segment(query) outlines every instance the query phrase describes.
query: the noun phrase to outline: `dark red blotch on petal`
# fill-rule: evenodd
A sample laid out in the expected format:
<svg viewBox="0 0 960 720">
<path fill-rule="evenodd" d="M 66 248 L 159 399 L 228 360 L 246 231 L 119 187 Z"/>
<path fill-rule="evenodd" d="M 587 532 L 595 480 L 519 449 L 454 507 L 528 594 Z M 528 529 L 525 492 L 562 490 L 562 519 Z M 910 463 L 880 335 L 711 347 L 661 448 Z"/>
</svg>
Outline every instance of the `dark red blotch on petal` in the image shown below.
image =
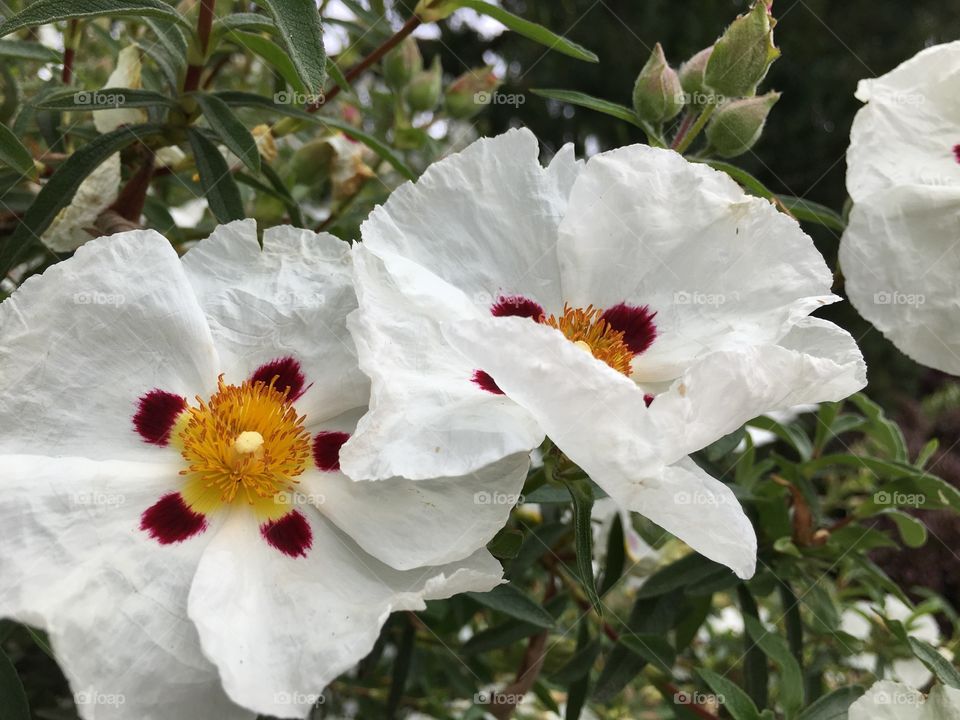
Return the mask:
<svg viewBox="0 0 960 720">
<path fill-rule="evenodd" d="M 959 164 L 960 162 L 960 144 L 958 144 L 953 147 L 953 152 L 956 159 Z"/>
<path fill-rule="evenodd" d="M 162 545 L 172 544 L 181 542 L 205 530 L 207 526 L 206 518 L 201 514 L 195 512 L 188 507 L 179 493 L 171 493 L 164 496 L 156 503 L 142 513 L 141 518 L 140 529 L 147 532 Z"/>
<path fill-rule="evenodd" d="M 605 310 L 601 317 L 616 330 L 624 332 L 624 341 L 630 350 L 635 354 L 641 353 L 650 347 L 656 338 L 657 332 L 654 320 L 657 312 L 651 312 L 648 306 L 633 306 L 622 302 Z"/>
<path fill-rule="evenodd" d="M 654 400 L 655 399 L 654 395 L 650 394 L 645 394 L 644 397 L 644 401 L 646 406 L 649 407 Z"/>
<path fill-rule="evenodd" d="M 533 300 L 520 295 L 504 296 L 501 295 L 496 302 L 491 307 L 491 314 L 498 317 L 512 316 L 529 318 L 537 320 L 545 314 L 542 306 Z"/>
<path fill-rule="evenodd" d="M 312 544 L 312 532 L 306 519 L 299 511 L 295 510 L 276 520 L 272 520 L 261 525 L 260 529 L 263 537 L 274 548 L 291 557 L 305 557 Z"/>
<path fill-rule="evenodd" d="M 301 396 L 305 390 L 305 377 L 297 360 L 291 357 L 285 357 L 274 360 L 259 367 L 250 377 L 251 381 L 255 382 L 259 381 L 268 384 L 276 378 L 274 386 L 280 392 L 288 390 L 287 398 L 291 401 L 295 400 Z"/>
<path fill-rule="evenodd" d="M 163 446 L 168 445 L 173 427 L 178 416 L 187 407 L 186 398 L 158 389 L 154 389 L 138 399 L 138 408 L 133 418 L 133 423 L 136 430 L 146 442 Z"/>
<path fill-rule="evenodd" d="M 313 456 L 317 467 L 323 471 L 340 471 L 340 460 L 339 455 L 341 447 L 349 440 L 350 434 L 343 432 L 325 431 L 317 434 L 313 443 Z"/>
<path fill-rule="evenodd" d="M 476 370 L 472 377 L 472 381 L 481 388 L 486 391 L 493 394 L 501 395 L 505 394 L 489 374 L 482 370 Z"/>
</svg>

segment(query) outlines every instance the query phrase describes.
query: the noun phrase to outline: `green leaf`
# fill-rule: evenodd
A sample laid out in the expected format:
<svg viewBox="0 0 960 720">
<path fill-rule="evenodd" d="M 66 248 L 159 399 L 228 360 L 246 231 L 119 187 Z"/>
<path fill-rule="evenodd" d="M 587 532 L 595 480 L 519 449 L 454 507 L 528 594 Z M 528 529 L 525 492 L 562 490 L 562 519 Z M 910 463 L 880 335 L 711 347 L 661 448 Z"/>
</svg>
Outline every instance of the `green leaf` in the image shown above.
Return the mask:
<svg viewBox="0 0 960 720">
<path fill-rule="evenodd" d="M 928 533 L 926 525 L 918 519 L 899 510 L 887 510 L 880 515 L 891 518 L 896 525 L 901 538 L 903 542 L 907 547 L 914 548 L 919 548 L 926 544 Z"/>
<path fill-rule="evenodd" d="M 284 39 L 291 60 L 304 85 L 310 94 L 321 94 L 326 78 L 326 59 L 320 15 L 314 0 L 257 0 L 260 4 L 267 7 L 273 16 L 280 34 Z"/>
<path fill-rule="evenodd" d="M 327 58 L 327 70 L 329 74 L 333 79 L 336 84 L 344 93 L 352 93 L 352 88 L 345 75 L 333 59 Z"/>
<path fill-rule="evenodd" d="M 619 580 L 624 570 L 626 558 L 625 537 L 620 514 L 618 512 L 614 517 L 608 536 L 602 582 L 598 592 L 601 596 L 605 595 Z"/>
<path fill-rule="evenodd" d="M 0 123 L 0 162 L 9 166 L 23 177 L 33 177 L 37 174 L 34 162 L 31 154 L 14 133 L 4 125 Z"/>
<path fill-rule="evenodd" d="M 244 218 L 243 204 L 238 187 L 225 160 L 216 145 L 195 128 L 187 128 L 188 135 L 200 178 L 201 186 L 214 216 L 222 223 Z"/>
<path fill-rule="evenodd" d="M 858 393 L 850 397 L 850 401 L 854 403 L 867 418 L 870 424 L 866 430 L 868 436 L 889 453 L 891 459 L 901 462 L 908 462 L 909 458 L 905 440 L 902 432 L 897 424 L 887 418 L 882 408 L 862 393 Z"/>
<path fill-rule="evenodd" d="M 910 636 L 909 643 L 914 654 L 943 684 L 953 688 L 960 689 L 960 672 L 930 644 Z"/>
<path fill-rule="evenodd" d="M 189 22 L 169 4 L 158 0 L 71 0 L 67 3 L 63 0 L 38 0 L 0 24 L 0 38 L 23 28 L 43 25 L 74 18 L 89 18 L 105 16 L 141 19 L 145 16 L 166 18 L 190 28 Z"/>
<path fill-rule="evenodd" d="M 777 685 L 784 712 L 788 720 L 795 717 L 803 705 L 804 681 L 800 666 L 783 638 L 766 630 L 757 619 L 748 615 L 744 615 L 745 627 L 752 641 L 757 644 L 767 657 L 777 664 L 780 670 L 780 677 Z"/>
<path fill-rule="evenodd" d="M 708 578 L 712 580 L 715 576 L 728 573 L 732 576 L 732 571 L 698 554 L 692 554 L 684 557 L 659 570 L 650 577 L 639 590 L 636 595 L 638 599 L 652 597 L 697 584 L 702 582 Z"/>
<path fill-rule="evenodd" d="M 593 569 L 593 544 L 592 519 L 593 495 L 588 486 L 578 482 L 566 482 L 567 487 L 573 501 L 575 543 L 576 561 L 581 583 L 596 612 L 602 616 L 602 606 L 596 587 Z"/>
<path fill-rule="evenodd" d="M 55 92 L 34 104 L 37 109 L 66 111 L 71 110 L 93 110 L 127 108 L 138 108 L 156 106 L 176 106 L 176 100 L 156 91 L 138 89 L 110 88 L 101 90 L 89 91 L 70 89 Z"/>
<path fill-rule="evenodd" d="M 510 528 L 504 528 L 498 532 L 496 536 L 487 544 L 487 548 L 492 555 L 499 559 L 512 559 L 517 556 L 522 546 L 524 540 L 523 535 L 520 531 Z"/>
<path fill-rule="evenodd" d="M 550 49 L 587 62 L 599 62 L 596 54 L 542 26 L 519 17 L 497 6 L 492 5 L 482 0 L 454 0 L 457 6 L 470 8 L 479 13 L 491 17 L 506 26 L 511 30 Z"/>
<path fill-rule="evenodd" d="M 4 720 L 30 720 L 31 716 L 29 706 L 23 685 L 13 664 L 0 647 L 0 700 L 3 706 L 0 716 Z"/>
<path fill-rule="evenodd" d="M 788 195 L 776 195 L 777 199 L 800 221 L 815 223 L 842 233 L 846 227 L 846 222 L 840 214 L 830 208 L 815 202 Z"/>
<path fill-rule="evenodd" d="M 489 592 L 483 593 L 470 592 L 465 594 L 482 605 L 515 618 L 542 628 L 552 628 L 555 624 L 554 619 L 541 605 L 515 586 L 508 584 L 498 586 Z"/>
<path fill-rule="evenodd" d="M 532 89 L 532 93 L 542 97 L 567 103 L 600 112 L 640 127 L 640 123 L 634 111 L 627 107 L 619 104 L 590 96 L 580 92 L 558 89 Z"/>
<path fill-rule="evenodd" d="M 186 64 L 187 41 L 181 28 L 175 23 L 167 19 L 146 17 L 144 21 L 153 31 L 159 42 L 146 44 L 143 51 L 153 58 L 163 72 L 171 88 L 175 91 L 179 90 L 181 78 Z"/>
<path fill-rule="evenodd" d="M 820 698 L 809 706 L 799 715 L 798 720 L 847 720 L 849 707 L 864 694 L 864 688 L 860 686 L 850 686 L 839 688 Z"/>
<path fill-rule="evenodd" d="M 415 644 L 416 634 L 415 627 L 409 618 L 404 617 L 404 625 L 400 642 L 398 646 L 397 655 L 394 661 L 390 688 L 386 706 L 386 718 L 394 718 L 400 705 L 412 662 Z"/>
<path fill-rule="evenodd" d="M 371 135 L 356 128 L 345 121 L 309 113 L 296 107 L 274 103 L 270 98 L 250 93 L 240 92 L 220 92 L 215 95 L 231 106 L 249 106 L 266 108 L 283 115 L 300 119 L 307 122 L 340 130 L 350 137 L 366 145 L 408 179 L 415 179 L 416 175 L 393 151 L 387 144 Z"/>
<path fill-rule="evenodd" d="M 630 651 L 655 666 L 668 675 L 672 675 L 672 668 L 676 658 L 676 653 L 672 646 L 660 635 L 650 634 L 624 633 L 619 637 L 619 642 Z"/>
<path fill-rule="evenodd" d="M 290 222 L 296 227 L 307 227 L 298 204 L 292 196 L 281 177 L 277 173 L 270 164 L 265 161 L 261 163 L 261 173 L 267 180 L 274 191 L 284 203 L 290 217 Z"/>
<path fill-rule="evenodd" d="M 567 682 L 567 701 L 564 720 L 578 720 L 585 704 L 589 689 L 590 679 L 590 670 L 600 648 L 599 643 L 591 642 L 588 623 L 581 623 L 578 633 L 577 652 L 572 661 L 580 658 L 583 662 L 584 668 L 583 672 Z"/>
<path fill-rule="evenodd" d="M 212 128 L 228 148 L 249 168 L 255 173 L 259 173 L 261 164 L 259 150 L 256 142 L 251 133 L 234 114 L 228 105 L 216 96 L 200 93 L 190 94 L 197 102 L 204 116 Z"/>
<path fill-rule="evenodd" d="M 542 632 L 543 628 L 537 625 L 517 620 L 509 620 L 500 624 L 484 629 L 473 636 L 462 646 L 461 651 L 465 654 L 473 654 L 485 652 L 510 645 L 535 634 Z M 555 621 L 569 605 L 569 595 L 565 593 L 560 593 L 544 603 L 544 608 Z"/>
<path fill-rule="evenodd" d="M 760 720 L 760 714 L 753 702 L 741 688 L 726 678 L 705 668 L 701 668 L 696 671 L 716 695 L 719 703 L 724 706 L 734 720 Z"/>
<path fill-rule="evenodd" d="M 296 93 L 306 95 L 307 90 L 296 69 L 286 52 L 270 39 L 250 33 L 235 31 L 229 31 L 226 35 L 247 49 L 259 56 L 281 75 Z"/>
<path fill-rule="evenodd" d="M 809 438 L 802 429 L 792 424 L 783 424 L 767 416 L 761 416 L 749 421 L 747 425 L 771 432 L 784 441 L 794 449 L 802 460 L 809 460 L 813 453 L 813 444 Z"/>
<path fill-rule="evenodd" d="M 69 204 L 80 185 L 88 175 L 111 155 L 134 143 L 162 134 L 163 126 L 146 124 L 124 127 L 96 138 L 70 155 L 44 185 L 14 231 L 0 250 L 0 275 L 6 274 L 26 250 L 39 246 L 39 238 L 61 210 Z"/>
<path fill-rule="evenodd" d="M 270 32 L 274 34 L 277 30 L 277 26 L 273 19 L 266 15 L 254 13 L 234 13 L 217 19 L 214 24 L 213 30 L 214 36 L 238 30 L 244 30 L 258 32 Z"/>
<path fill-rule="evenodd" d="M 0 57 L 12 58 L 26 60 L 34 60 L 44 62 L 58 62 L 61 58 L 61 53 L 46 47 L 39 43 L 15 40 L 0 40 Z"/>
</svg>

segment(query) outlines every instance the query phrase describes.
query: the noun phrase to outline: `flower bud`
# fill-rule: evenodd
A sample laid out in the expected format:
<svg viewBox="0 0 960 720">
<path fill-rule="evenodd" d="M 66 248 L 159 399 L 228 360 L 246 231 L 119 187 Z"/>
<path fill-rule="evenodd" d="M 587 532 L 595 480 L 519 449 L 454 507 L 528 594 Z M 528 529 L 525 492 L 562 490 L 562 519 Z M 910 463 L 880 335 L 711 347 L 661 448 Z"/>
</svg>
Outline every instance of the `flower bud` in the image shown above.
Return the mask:
<svg viewBox="0 0 960 720">
<path fill-rule="evenodd" d="M 442 87 L 442 68 L 439 56 L 436 56 L 429 69 L 415 75 L 407 87 L 406 96 L 407 103 L 413 112 L 423 112 L 433 110 L 436 106 L 439 100 Z"/>
<path fill-rule="evenodd" d="M 734 157 L 744 153 L 754 146 L 761 136 L 768 114 L 780 97 L 780 93 L 772 92 L 764 95 L 727 102 L 716 111 L 706 129 L 706 137 L 713 150 L 722 157 Z"/>
<path fill-rule="evenodd" d="M 766 75 L 769 68 L 781 53 L 773 44 L 773 31 L 776 21 L 771 15 L 766 0 L 757 0 L 751 9 L 733 22 L 715 44 L 705 69 L 704 84 L 714 92 L 730 97 L 754 96 L 757 87 Z"/>
<path fill-rule="evenodd" d="M 410 81 L 413 76 L 422 71 L 423 67 L 422 57 L 416 40 L 412 37 L 406 37 L 401 44 L 392 50 L 383 59 L 383 72 L 384 78 L 388 85 L 395 90 L 403 89 Z"/>
<path fill-rule="evenodd" d="M 291 167 L 294 183 L 305 185 L 312 185 L 329 177 L 334 152 L 327 138 L 308 141 L 294 153 Z"/>
<path fill-rule="evenodd" d="M 681 86 L 689 102 L 697 106 L 705 104 L 706 97 L 709 93 L 704 87 L 704 75 L 707 63 L 713 51 L 713 45 L 700 51 L 681 65 L 678 73 Z"/>
<path fill-rule="evenodd" d="M 414 12 L 425 23 L 437 22 L 445 19 L 455 11 L 460 6 L 453 0 L 419 0 Z"/>
<path fill-rule="evenodd" d="M 445 95 L 446 112 L 452 117 L 458 119 L 467 119 L 478 113 L 482 108 L 490 103 L 494 93 L 502 82 L 494 73 L 491 66 L 467 71 L 452 82 L 447 88 Z"/>
<path fill-rule="evenodd" d="M 633 92 L 633 103 L 635 111 L 640 119 L 647 122 L 658 123 L 672 119 L 683 109 L 684 103 L 683 92 L 678 75 L 667 63 L 661 46 L 658 42 L 636 80 Z"/>
</svg>

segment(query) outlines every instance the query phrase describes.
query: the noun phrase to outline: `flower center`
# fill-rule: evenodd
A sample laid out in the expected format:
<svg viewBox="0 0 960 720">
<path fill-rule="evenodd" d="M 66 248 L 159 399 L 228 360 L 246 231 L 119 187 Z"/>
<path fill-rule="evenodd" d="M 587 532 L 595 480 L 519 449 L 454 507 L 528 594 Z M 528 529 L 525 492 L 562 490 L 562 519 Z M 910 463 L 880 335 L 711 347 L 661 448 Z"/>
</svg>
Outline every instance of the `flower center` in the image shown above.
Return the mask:
<svg viewBox="0 0 960 720">
<path fill-rule="evenodd" d="M 290 510 L 281 495 L 291 490 L 311 457 L 310 436 L 303 426 L 304 417 L 298 417 L 288 397 L 290 389 L 276 390 L 273 381 L 248 380 L 239 385 L 225 385 L 222 375 L 218 382 L 218 390 L 206 403 L 197 396 L 197 406 L 187 408 L 178 423 L 175 441 L 181 448 L 187 467 L 180 474 L 186 476 L 183 498 L 192 511 L 206 514 L 221 506 L 236 503 L 249 504 L 262 518 L 274 518 Z"/>
<path fill-rule="evenodd" d="M 603 310 L 595 308 L 591 305 L 586 308 L 573 308 L 565 304 L 563 314 L 558 318 L 554 315 L 543 317 L 539 321 L 562 332 L 566 338 L 615 370 L 629 376 L 632 370 L 631 363 L 634 353 L 625 341 L 623 331 L 616 330 L 603 317 Z"/>
</svg>

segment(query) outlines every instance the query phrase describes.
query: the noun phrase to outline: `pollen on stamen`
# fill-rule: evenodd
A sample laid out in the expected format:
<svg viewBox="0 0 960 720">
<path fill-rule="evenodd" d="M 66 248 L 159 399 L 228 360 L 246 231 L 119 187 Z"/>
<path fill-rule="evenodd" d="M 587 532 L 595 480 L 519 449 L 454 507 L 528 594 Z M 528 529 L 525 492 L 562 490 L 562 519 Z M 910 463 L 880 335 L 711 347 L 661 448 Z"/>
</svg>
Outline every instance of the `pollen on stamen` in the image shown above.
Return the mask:
<svg viewBox="0 0 960 720">
<path fill-rule="evenodd" d="M 604 319 L 602 310 L 595 308 L 591 305 L 586 308 L 575 308 L 565 305 L 564 312 L 559 318 L 552 315 L 541 322 L 560 331 L 567 339 L 581 347 L 589 350 L 595 358 L 602 361 L 615 370 L 629 376 L 632 370 L 631 363 L 634 353 L 625 341 L 624 332 L 616 329 Z"/>
<path fill-rule="evenodd" d="M 250 377 L 251 382 L 262 382 L 268 385 L 272 383 L 277 390 L 283 392 L 286 388 L 288 400 L 293 401 L 299 398 L 304 392 L 306 379 L 302 371 L 300 363 L 292 357 L 283 357 L 260 366 Z"/>
</svg>

